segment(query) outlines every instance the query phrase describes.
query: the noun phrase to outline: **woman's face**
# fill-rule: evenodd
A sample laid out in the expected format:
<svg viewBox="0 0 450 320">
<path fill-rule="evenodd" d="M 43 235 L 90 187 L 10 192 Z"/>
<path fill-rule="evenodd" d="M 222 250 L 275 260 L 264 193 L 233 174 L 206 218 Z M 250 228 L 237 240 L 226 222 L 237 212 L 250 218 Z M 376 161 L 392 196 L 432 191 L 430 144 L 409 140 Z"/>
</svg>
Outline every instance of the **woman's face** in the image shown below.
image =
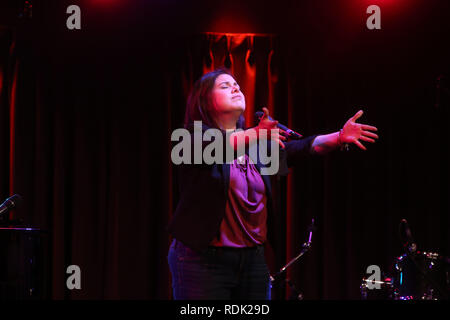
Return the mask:
<svg viewBox="0 0 450 320">
<path fill-rule="evenodd" d="M 214 86 L 212 92 L 212 99 L 216 114 L 220 116 L 220 114 L 227 113 L 235 113 L 239 114 L 239 115 L 245 111 L 245 98 L 243 94 L 240 90 L 240 88 L 235 79 L 231 76 L 227 74 L 221 74 L 216 78 Z"/>
</svg>

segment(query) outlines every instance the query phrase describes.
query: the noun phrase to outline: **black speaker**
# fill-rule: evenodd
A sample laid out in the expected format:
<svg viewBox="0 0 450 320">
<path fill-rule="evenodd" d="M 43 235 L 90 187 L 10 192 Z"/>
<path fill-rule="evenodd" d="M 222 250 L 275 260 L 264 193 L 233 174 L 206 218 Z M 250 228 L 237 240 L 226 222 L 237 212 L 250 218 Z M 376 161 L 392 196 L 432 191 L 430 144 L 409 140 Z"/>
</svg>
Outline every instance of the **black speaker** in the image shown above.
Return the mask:
<svg viewBox="0 0 450 320">
<path fill-rule="evenodd" d="M 31 228 L 0 228 L 0 300 L 45 300 L 49 298 L 49 287 L 48 238 L 47 232 L 39 229 Z"/>
</svg>

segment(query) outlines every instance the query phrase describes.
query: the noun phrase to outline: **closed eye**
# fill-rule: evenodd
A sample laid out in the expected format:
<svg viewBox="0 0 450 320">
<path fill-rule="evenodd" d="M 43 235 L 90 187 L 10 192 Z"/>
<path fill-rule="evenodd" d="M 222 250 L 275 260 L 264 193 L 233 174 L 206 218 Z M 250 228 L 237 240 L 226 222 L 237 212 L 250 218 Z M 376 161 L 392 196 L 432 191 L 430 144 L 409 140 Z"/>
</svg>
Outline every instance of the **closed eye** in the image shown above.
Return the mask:
<svg viewBox="0 0 450 320">
<path fill-rule="evenodd" d="M 229 88 L 231 85 L 231 83 L 229 82 L 221 82 L 223 83 L 219 84 L 220 88 L 225 89 Z M 233 85 L 234 87 L 235 85 L 238 89 L 239 91 L 240 89 L 239 85 L 235 82 Z"/>
</svg>

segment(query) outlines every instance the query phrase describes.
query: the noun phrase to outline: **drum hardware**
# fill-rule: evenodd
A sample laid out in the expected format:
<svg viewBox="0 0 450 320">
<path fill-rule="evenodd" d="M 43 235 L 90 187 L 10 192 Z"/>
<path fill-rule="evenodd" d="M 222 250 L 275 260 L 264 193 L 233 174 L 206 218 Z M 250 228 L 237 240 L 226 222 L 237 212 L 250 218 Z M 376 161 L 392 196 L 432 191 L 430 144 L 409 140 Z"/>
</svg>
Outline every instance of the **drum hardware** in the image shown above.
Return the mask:
<svg viewBox="0 0 450 320">
<path fill-rule="evenodd" d="M 308 237 L 308 241 L 302 244 L 302 247 L 299 253 L 293 258 L 275 274 L 270 276 L 271 287 L 280 280 L 287 270 L 290 267 L 297 261 L 307 252 L 311 249 L 312 243 L 312 235 L 315 228 L 314 223 L 314 219 L 313 217 L 311 224 L 308 228 L 309 235 Z M 283 280 L 288 284 L 292 291 L 292 296 L 291 294 L 290 300 L 303 300 L 303 294 L 298 290 L 290 279 L 286 278 Z"/>
<path fill-rule="evenodd" d="M 399 291 L 400 297 L 408 297 L 412 296 L 415 299 L 429 300 L 440 299 L 448 299 L 448 295 L 442 284 L 446 278 L 443 273 L 445 266 L 441 266 L 439 262 L 439 254 L 431 252 L 423 252 L 417 251 L 417 246 L 414 241 L 412 235 L 409 225 L 406 219 L 402 219 L 399 226 L 399 236 L 404 242 L 405 254 L 398 258 L 395 264 L 395 268 L 399 274 L 397 284 Z"/>
<path fill-rule="evenodd" d="M 407 253 L 395 259 L 395 270 L 397 274 L 395 285 L 399 292 L 398 300 L 429 300 L 448 299 L 448 294 L 446 288 L 448 284 L 448 274 L 444 259 L 437 253 L 416 251 L 415 254 Z"/>
<path fill-rule="evenodd" d="M 363 278 L 360 288 L 361 292 L 361 298 L 365 300 L 374 298 L 377 299 L 400 300 L 433 300 L 448 299 L 450 286 L 449 273 L 450 259 L 434 252 L 422 252 L 417 250 L 417 246 L 413 238 L 408 224 L 406 220 L 402 219 L 399 226 L 399 234 L 404 246 L 405 250 L 404 254 L 394 259 L 394 277 L 385 276 L 383 281 L 375 281 L 372 279 Z M 373 290 L 373 284 L 379 284 L 379 289 Z M 370 282 L 371 286 L 367 286 Z"/>
<path fill-rule="evenodd" d="M 360 288 L 361 296 L 361 300 L 388 299 L 395 299 L 397 293 L 394 287 L 393 279 L 389 277 L 384 277 L 384 281 L 370 280 L 372 279 L 363 278 Z M 371 289 L 369 284 L 378 284 L 380 289 Z"/>
</svg>

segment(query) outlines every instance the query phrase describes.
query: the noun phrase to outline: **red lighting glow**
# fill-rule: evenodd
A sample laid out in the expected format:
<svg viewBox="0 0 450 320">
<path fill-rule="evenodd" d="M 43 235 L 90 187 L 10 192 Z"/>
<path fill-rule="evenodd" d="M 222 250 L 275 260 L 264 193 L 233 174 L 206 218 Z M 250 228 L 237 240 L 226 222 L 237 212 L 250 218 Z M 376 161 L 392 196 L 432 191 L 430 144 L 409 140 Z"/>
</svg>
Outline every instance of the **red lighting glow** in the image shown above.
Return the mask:
<svg viewBox="0 0 450 320">
<path fill-rule="evenodd" d="M 91 3 L 95 4 L 106 5 L 111 4 L 115 4 L 121 1 L 119 0 L 90 0 Z"/>
<path fill-rule="evenodd" d="M 122 0 L 88 0 L 88 4 L 90 5 L 99 7 L 104 8 L 111 8 L 116 7 L 120 5 L 124 5 L 126 1 Z"/>
<path fill-rule="evenodd" d="M 363 4 L 367 7 L 371 5 L 376 5 L 380 7 L 380 9 L 383 5 L 385 8 L 389 8 L 391 9 L 395 7 L 406 7 L 417 1 L 405 0 L 363 0 Z"/>
<path fill-rule="evenodd" d="M 18 63 L 16 63 L 12 85 L 11 91 L 10 110 L 10 144 L 9 149 L 10 147 L 9 158 L 9 190 L 10 194 L 14 194 L 14 178 L 15 146 L 15 119 L 16 97 L 17 81 L 18 67 Z M 9 219 L 12 220 L 13 218 L 13 214 L 11 211 L 9 214 Z"/>
</svg>

